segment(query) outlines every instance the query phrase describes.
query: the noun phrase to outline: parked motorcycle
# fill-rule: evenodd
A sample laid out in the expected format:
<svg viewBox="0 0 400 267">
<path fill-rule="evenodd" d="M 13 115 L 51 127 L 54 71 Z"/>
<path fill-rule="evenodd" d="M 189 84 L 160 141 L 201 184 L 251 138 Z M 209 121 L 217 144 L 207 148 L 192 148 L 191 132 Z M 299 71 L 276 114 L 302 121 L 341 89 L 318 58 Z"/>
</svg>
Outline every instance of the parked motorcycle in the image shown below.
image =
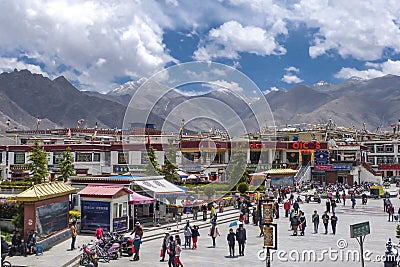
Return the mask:
<svg viewBox="0 0 400 267">
<path fill-rule="evenodd" d="M 121 244 L 117 242 L 114 240 L 109 240 L 107 243 L 103 240 L 99 240 L 98 242 L 100 247 L 106 252 L 103 253 L 108 253 L 108 257 L 111 259 L 116 260 L 121 254 Z"/>
<path fill-rule="evenodd" d="M 95 267 L 99 266 L 98 265 L 98 260 L 97 255 L 95 250 L 84 244 L 81 249 L 81 252 L 83 249 L 79 263 L 81 265 L 86 266 L 91 264 Z"/>
</svg>

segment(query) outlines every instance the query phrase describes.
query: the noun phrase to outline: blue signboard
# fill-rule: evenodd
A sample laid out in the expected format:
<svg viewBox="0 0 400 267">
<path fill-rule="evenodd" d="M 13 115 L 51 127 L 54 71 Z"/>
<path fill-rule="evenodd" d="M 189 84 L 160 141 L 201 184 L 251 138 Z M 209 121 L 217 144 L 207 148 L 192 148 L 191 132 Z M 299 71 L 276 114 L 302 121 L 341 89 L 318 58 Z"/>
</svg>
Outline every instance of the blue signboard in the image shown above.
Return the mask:
<svg viewBox="0 0 400 267">
<path fill-rule="evenodd" d="M 106 231 L 110 231 L 110 202 L 96 201 L 89 201 L 83 200 L 81 203 L 81 230 L 91 230 L 95 231 L 98 224 Z"/>
<path fill-rule="evenodd" d="M 333 163 L 332 166 L 333 170 L 351 170 L 353 165 L 352 163 Z"/>
<path fill-rule="evenodd" d="M 325 150 L 315 150 L 314 153 L 314 161 L 316 165 L 324 165 L 329 163 L 329 151 Z"/>
<path fill-rule="evenodd" d="M 48 205 L 42 206 L 36 208 L 36 227 L 37 237 L 44 237 L 58 231 L 63 229 L 68 228 L 68 211 L 69 205 L 68 201 L 63 201 L 65 202 L 53 203 Z M 29 230 L 35 230 L 33 229 L 26 229 Z"/>
<path fill-rule="evenodd" d="M 127 216 L 125 216 L 118 218 L 114 218 L 113 221 L 113 231 L 115 232 L 119 232 L 128 230 L 127 224 L 127 220 L 128 220 Z"/>
</svg>

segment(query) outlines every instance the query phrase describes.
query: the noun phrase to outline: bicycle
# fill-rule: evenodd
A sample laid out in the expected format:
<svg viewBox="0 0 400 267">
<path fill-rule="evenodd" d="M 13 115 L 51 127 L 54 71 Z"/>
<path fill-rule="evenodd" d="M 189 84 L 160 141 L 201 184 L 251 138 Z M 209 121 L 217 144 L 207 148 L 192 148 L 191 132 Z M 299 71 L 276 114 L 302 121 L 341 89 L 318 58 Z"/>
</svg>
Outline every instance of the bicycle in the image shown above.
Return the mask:
<svg viewBox="0 0 400 267">
<path fill-rule="evenodd" d="M 1 267 L 12 267 L 11 263 L 5 260 L 5 259 L 7 255 L 8 254 L 3 255 L 5 254 L 2 254 L 1 261 Z"/>
</svg>

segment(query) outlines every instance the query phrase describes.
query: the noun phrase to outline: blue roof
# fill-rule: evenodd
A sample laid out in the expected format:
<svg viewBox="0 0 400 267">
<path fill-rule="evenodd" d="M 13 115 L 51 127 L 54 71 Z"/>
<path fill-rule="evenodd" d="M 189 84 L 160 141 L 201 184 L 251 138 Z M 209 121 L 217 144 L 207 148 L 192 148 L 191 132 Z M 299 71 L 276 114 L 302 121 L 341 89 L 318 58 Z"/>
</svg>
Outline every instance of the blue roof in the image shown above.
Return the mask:
<svg viewBox="0 0 400 267">
<path fill-rule="evenodd" d="M 137 176 L 121 175 L 116 175 L 114 176 L 109 176 L 109 178 L 117 179 L 121 179 L 122 177 L 122 179 L 126 178 L 130 179 L 128 178 L 138 178 L 142 176 Z"/>
</svg>

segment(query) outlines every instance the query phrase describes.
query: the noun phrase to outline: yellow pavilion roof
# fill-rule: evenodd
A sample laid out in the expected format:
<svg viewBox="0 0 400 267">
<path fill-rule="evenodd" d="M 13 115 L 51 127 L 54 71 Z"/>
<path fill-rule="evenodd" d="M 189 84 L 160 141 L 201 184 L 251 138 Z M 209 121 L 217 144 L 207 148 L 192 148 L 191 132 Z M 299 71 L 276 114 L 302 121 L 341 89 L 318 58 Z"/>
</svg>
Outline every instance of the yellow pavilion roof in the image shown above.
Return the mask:
<svg viewBox="0 0 400 267">
<path fill-rule="evenodd" d="M 63 182 L 49 182 L 51 183 L 46 183 L 34 185 L 28 189 L 15 196 L 15 199 L 19 201 L 26 202 L 36 201 L 48 199 L 60 196 L 68 195 L 77 191 L 77 189 Z"/>
<path fill-rule="evenodd" d="M 270 175 L 277 175 L 281 174 L 283 175 L 292 174 L 296 174 L 297 172 L 296 170 L 290 169 L 271 169 L 265 172 Z"/>
</svg>

